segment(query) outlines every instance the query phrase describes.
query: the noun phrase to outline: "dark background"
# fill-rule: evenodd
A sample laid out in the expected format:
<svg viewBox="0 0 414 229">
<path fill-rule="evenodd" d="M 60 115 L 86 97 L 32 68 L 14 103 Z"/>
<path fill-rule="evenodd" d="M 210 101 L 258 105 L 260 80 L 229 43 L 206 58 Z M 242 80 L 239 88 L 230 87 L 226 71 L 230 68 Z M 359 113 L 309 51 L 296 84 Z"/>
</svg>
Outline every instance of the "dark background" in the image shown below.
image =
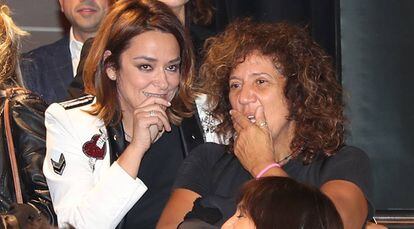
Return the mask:
<svg viewBox="0 0 414 229">
<path fill-rule="evenodd" d="M 410 0 L 391 1 L 387 0 L 342 0 L 341 5 L 342 83 L 348 93 L 348 113 L 351 123 L 349 142 L 362 148 L 368 153 L 371 159 L 374 173 L 375 185 L 375 204 L 378 209 L 393 208 L 414 208 L 414 100 L 414 76 L 413 72 L 414 60 L 412 56 L 414 52 L 414 1 Z"/>
</svg>

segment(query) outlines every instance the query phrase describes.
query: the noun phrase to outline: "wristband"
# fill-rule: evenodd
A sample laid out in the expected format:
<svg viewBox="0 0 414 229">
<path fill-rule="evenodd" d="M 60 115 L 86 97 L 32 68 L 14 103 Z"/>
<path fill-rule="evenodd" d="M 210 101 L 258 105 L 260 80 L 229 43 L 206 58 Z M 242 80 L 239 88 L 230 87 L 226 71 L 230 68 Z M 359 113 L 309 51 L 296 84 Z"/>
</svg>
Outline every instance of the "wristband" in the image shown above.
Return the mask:
<svg viewBox="0 0 414 229">
<path fill-rule="evenodd" d="M 273 163 L 269 165 L 259 172 L 260 173 L 256 176 L 256 180 L 257 179 L 263 176 L 266 172 L 272 168 L 276 167 L 281 168 L 281 165 L 277 163 Z"/>
</svg>

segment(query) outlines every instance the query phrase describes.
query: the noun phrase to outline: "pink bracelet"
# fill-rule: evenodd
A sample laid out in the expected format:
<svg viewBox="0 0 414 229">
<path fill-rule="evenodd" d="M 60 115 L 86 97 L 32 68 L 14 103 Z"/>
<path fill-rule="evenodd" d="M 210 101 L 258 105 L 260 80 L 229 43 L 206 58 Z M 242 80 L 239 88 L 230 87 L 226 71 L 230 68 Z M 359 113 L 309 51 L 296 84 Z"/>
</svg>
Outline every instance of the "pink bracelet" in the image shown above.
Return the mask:
<svg viewBox="0 0 414 229">
<path fill-rule="evenodd" d="M 256 179 L 257 179 L 263 176 L 263 174 L 264 174 L 269 170 L 272 168 L 276 167 L 281 168 L 281 165 L 277 163 L 273 163 L 269 165 L 262 170 L 261 171 L 256 177 Z"/>
</svg>

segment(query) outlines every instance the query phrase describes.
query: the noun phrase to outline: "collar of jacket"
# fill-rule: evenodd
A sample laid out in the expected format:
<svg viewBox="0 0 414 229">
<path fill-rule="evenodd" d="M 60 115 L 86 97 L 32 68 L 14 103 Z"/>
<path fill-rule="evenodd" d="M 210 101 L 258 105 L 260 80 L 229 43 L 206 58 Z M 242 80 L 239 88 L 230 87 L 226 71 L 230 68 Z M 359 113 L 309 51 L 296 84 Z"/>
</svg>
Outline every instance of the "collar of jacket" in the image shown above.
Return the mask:
<svg viewBox="0 0 414 229">
<path fill-rule="evenodd" d="M 204 143 L 204 140 L 200 123 L 197 114 L 196 114 L 191 117 L 183 119 L 183 120 L 179 128 L 180 137 L 183 148 L 184 157 L 188 156 L 191 150 L 200 144 Z M 108 135 L 108 139 L 110 150 L 110 159 L 111 165 L 119 157 L 126 147 L 124 133 L 121 122 L 117 124 L 111 124 L 106 127 Z"/>
<path fill-rule="evenodd" d="M 111 165 L 114 161 L 118 160 L 117 159 L 124 150 L 126 146 L 125 142 L 124 133 L 121 123 L 120 121 L 118 124 L 111 124 L 107 126 L 106 127 L 108 135 L 108 139 L 110 151 L 110 161 Z"/>
</svg>

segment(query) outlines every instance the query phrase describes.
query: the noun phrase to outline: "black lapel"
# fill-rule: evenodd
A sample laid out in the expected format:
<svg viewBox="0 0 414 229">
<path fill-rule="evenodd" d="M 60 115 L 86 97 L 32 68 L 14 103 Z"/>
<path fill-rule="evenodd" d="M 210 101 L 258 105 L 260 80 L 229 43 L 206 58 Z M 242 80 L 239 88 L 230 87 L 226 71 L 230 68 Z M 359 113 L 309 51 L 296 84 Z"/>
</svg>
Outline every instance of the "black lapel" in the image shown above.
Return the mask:
<svg viewBox="0 0 414 229">
<path fill-rule="evenodd" d="M 108 138 L 110 150 L 110 160 L 111 166 L 114 161 L 116 161 L 119 156 L 124 150 L 126 146 L 125 145 L 124 133 L 121 122 L 118 123 L 120 124 L 114 125 L 110 125 L 106 126 L 108 134 Z"/>
<path fill-rule="evenodd" d="M 197 146 L 203 143 L 204 143 L 204 139 L 200 120 L 196 108 L 195 111 L 194 115 L 188 118 L 183 119 L 183 120 L 179 128 L 180 135 L 184 153 L 184 157 L 187 157 L 191 151 L 193 149 Z"/>
<path fill-rule="evenodd" d="M 86 58 L 89 52 L 93 42 L 93 38 L 88 38 L 90 39 L 86 40 L 82 48 L 80 56 L 80 59 L 76 75 L 72 82 L 70 84 L 68 90 L 68 92 L 71 98 L 77 98 L 82 96 L 85 95 L 84 89 L 83 76 L 83 70 Z"/>
</svg>

